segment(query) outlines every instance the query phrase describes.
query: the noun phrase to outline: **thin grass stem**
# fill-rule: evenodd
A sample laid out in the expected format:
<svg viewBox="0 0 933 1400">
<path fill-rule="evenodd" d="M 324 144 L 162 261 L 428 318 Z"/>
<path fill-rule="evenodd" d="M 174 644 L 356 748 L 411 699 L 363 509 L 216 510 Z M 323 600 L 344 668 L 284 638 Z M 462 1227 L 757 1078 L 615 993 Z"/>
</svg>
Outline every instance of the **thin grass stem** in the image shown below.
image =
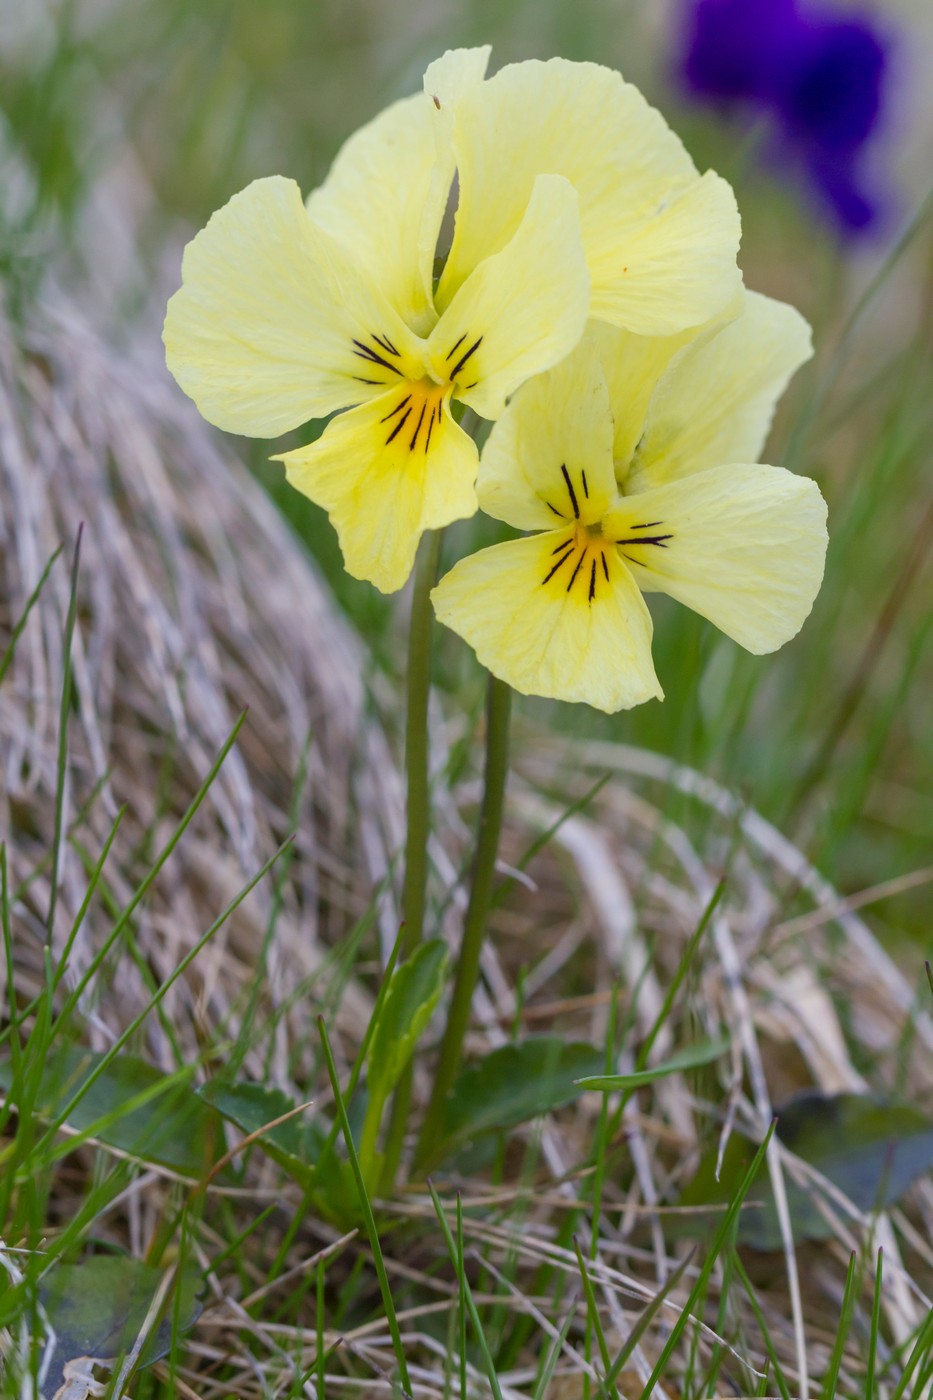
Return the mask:
<svg viewBox="0 0 933 1400">
<path fill-rule="evenodd" d="M 361 1168 L 323 1017 L 318 1017 L 318 1023 L 322 1046 L 340 1123 L 359 1198 L 360 1207 L 370 1244 L 372 1255 L 401 1380 L 407 1392 L 412 1390 L 398 1322 L 375 1220 Z"/>
</svg>

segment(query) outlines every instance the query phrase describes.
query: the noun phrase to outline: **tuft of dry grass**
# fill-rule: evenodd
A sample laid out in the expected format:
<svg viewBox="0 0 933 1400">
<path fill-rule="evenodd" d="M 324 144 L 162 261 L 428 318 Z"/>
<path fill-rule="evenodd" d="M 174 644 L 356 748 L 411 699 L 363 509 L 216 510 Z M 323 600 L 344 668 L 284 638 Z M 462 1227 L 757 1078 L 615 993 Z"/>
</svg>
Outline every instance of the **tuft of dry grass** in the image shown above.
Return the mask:
<svg viewBox="0 0 933 1400">
<path fill-rule="evenodd" d="M 182 1060 L 217 1067 L 252 1016 L 238 1072 L 326 1105 L 313 1021 L 326 1012 L 341 1062 L 349 1064 L 367 1028 L 379 967 L 394 936 L 403 792 L 392 741 L 394 697 L 373 694 L 364 647 L 338 612 L 314 565 L 259 489 L 150 365 L 106 351 L 73 313 L 58 307 L 24 327 L 0 322 L 0 532 L 4 630 L 12 627 L 54 550 L 83 527 L 58 905 L 51 946 L 57 950 L 85 895 L 88 851 L 95 859 L 118 806 L 128 805 L 98 899 L 73 952 L 65 985 L 73 985 L 193 794 L 244 705 L 250 715 L 202 810 L 134 918 L 131 943 L 86 993 L 80 1014 L 87 1045 L 106 1050 L 242 884 L 293 828 L 298 833 L 288 868 L 249 898 L 149 1019 L 138 1050 L 166 1071 Z M 883 951 L 854 906 L 871 899 L 844 901 L 776 829 L 711 780 L 646 750 L 559 738 L 524 722 L 517 731 L 501 871 L 512 880 L 493 917 L 468 1049 L 479 1056 L 527 1029 L 604 1043 L 611 1003 L 631 1053 L 648 1032 L 719 879 L 726 889 L 655 1048 L 657 1057 L 698 1035 L 728 1034 L 733 1050 L 722 1074 L 672 1075 L 630 1100 L 606 1155 L 600 1210 L 594 1219 L 592 1146 L 605 1122 L 598 1094 L 510 1134 L 493 1161 L 436 1180 L 447 1202 L 462 1193 L 466 1257 L 477 1305 L 503 1345 L 502 1396 L 532 1396 L 544 1351 L 557 1347 L 551 1399 L 595 1394 L 599 1369 L 588 1341 L 585 1298 L 571 1233 L 581 1242 L 606 1338 L 617 1351 L 646 1305 L 681 1271 L 619 1377 L 620 1392 L 639 1394 L 700 1268 L 675 1204 L 704 1147 L 740 1130 L 759 1141 L 779 1101 L 801 1087 L 928 1093 L 933 1024 L 909 980 Z M 238 1185 L 209 1185 L 194 1240 L 209 1292 L 172 1392 L 205 1399 L 315 1393 L 299 1376 L 326 1344 L 327 1394 L 390 1394 L 393 1352 L 364 1243 L 307 1213 L 300 1191 L 254 1148 Z M 832 1222 L 827 1243 L 793 1249 L 785 1209 L 783 1257 L 746 1258 L 777 1358 L 801 1394 L 827 1368 L 850 1252 L 885 1246 L 882 1362 L 925 1318 L 933 1284 L 933 1184 L 921 1181 L 900 1206 L 867 1219 L 772 1139 L 767 1162 L 779 1212 L 787 1179 L 806 1179 Z M 69 570 L 60 559 L 19 641 L 0 709 L 1 818 L 10 861 L 15 985 L 4 992 L 21 1006 L 40 989 L 58 775 L 58 711 Z M 457 1394 L 456 1296 L 429 1194 L 418 1181 L 378 1206 L 416 1396 Z M 721 1348 L 721 1375 L 710 1386 L 757 1394 L 767 1368 L 759 1325 L 747 1296 L 718 1268 L 658 1396 L 688 1391 Z M 472 771 L 449 787 L 446 758 L 468 737 L 438 699 L 432 721 L 437 827 L 432 855 L 434 924 L 454 943 L 465 898 L 460 878 L 479 789 Z M 177 1203 L 178 1176 L 141 1163 L 93 1222 L 93 1238 L 144 1257 Z M 91 1143 L 62 1158 L 50 1185 L 46 1238 L 73 1215 L 109 1148 Z M 381 933 L 373 966 L 345 953 L 350 928 L 373 906 Z M 845 1393 L 859 1386 L 865 1351 L 856 1326 L 841 1366 Z M 334 1323 L 297 1304 L 319 1271 Z M 267 1209 L 266 1227 L 231 1253 L 229 1244 Z M 483 1394 L 482 1369 L 472 1353 L 466 1366 L 471 1393 Z M 415 1068 L 415 1104 L 427 1091 L 425 1055 Z M 532 842 L 551 829 L 550 840 L 526 863 Z"/>
</svg>

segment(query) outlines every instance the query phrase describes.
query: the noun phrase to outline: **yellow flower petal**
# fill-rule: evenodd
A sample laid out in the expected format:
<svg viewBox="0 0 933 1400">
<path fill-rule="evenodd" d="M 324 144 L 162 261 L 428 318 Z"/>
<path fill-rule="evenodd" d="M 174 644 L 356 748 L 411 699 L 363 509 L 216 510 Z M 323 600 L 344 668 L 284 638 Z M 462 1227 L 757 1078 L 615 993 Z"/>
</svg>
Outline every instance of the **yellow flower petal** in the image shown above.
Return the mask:
<svg viewBox="0 0 933 1400">
<path fill-rule="evenodd" d="M 626 490 L 640 490 L 727 462 L 754 461 L 760 457 L 778 399 L 793 373 L 812 353 L 809 325 L 792 306 L 749 291 L 742 316 L 688 344 L 662 377 L 648 411 L 646 428 L 626 482 Z M 620 389 L 618 403 L 622 409 L 624 389 Z"/>
<path fill-rule="evenodd" d="M 811 609 L 822 579 L 827 543 L 825 503 L 815 482 L 780 468 L 757 465 L 720 466 L 629 497 L 604 520 L 604 532 L 615 541 L 640 588 L 665 592 L 705 617 L 748 650 L 758 655 L 775 650 L 798 633 Z"/>
<path fill-rule="evenodd" d="M 424 381 L 409 384 L 334 419 L 315 443 L 281 456 L 290 484 L 327 510 L 337 532 L 348 573 L 369 581 L 385 593 L 400 589 L 410 574 L 422 532 L 472 515 L 476 509 L 477 448 L 451 417 L 443 389 Z"/>
<path fill-rule="evenodd" d="M 420 346 L 378 288 L 307 214 L 297 184 L 279 176 L 255 181 L 228 202 L 186 248 L 182 264 L 183 286 L 169 302 L 163 336 L 169 369 L 208 420 L 227 431 L 262 437 L 273 437 L 308 420 L 381 393 L 396 379 L 421 375 Z M 377 336 L 397 350 L 395 356 L 373 342 Z"/>
<path fill-rule="evenodd" d="M 592 315 L 643 335 L 673 335 L 686 328 L 697 327 L 717 316 L 734 298 L 741 285 L 741 274 L 735 262 L 741 231 L 739 215 L 732 188 L 721 177 L 709 171 L 682 189 L 660 198 L 654 208 L 637 216 L 633 211 L 623 223 L 620 209 L 612 242 L 608 220 L 602 229 L 600 243 L 587 245 L 593 283 Z"/>
<path fill-rule="evenodd" d="M 432 598 L 439 620 L 462 636 L 474 648 L 481 664 L 521 693 L 589 704 L 610 713 L 663 696 L 651 660 L 651 618 L 631 575 L 612 550 L 589 548 L 581 564 L 579 546 L 565 559 L 567 541 L 573 542 L 574 531 L 553 531 L 492 546 L 460 561 L 433 590 Z"/>
<path fill-rule="evenodd" d="M 503 412 L 506 400 L 527 378 L 554 365 L 576 345 L 585 325 L 588 308 L 589 280 L 580 240 L 577 198 L 572 186 L 560 176 L 538 177 L 520 225 L 505 249 L 482 262 L 453 299 L 428 341 L 429 362 L 437 379 L 454 383 L 454 395 L 485 418 L 495 419 Z"/>
<path fill-rule="evenodd" d="M 436 126 L 448 140 L 452 132 L 455 111 L 469 91 L 481 85 L 485 77 L 492 46 L 486 45 L 474 48 L 449 50 L 429 65 L 424 74 L 423 85 L 425 95 L 429 98 L 436 113 L 441 114 L 435 118 Z"/>
<path fill-rule="evenodd" d="M 481 509 L 521 530 L 552 530 L 560 520 L 596 524 L 617 496 L 612 456 L 613 426 L 608 393 L 592 325 L 575 351 L 552 370 L 528 381 L 516 394 L 491 432 L 482 454 L 477 489 Z"/>
<path fill-rule="evenodd" d="M 739 237 L 738 213 L 728 185 L 712 175 L 700 179 L 685 149 L 657 111 L 616 72 L 598 65 L 558 59 L 509 65 L 484 84 L 471 88 L 457 100 L 454 132 L 461 192 L 453 244 L 436 297 L 442 308 L 484 256 L 505 245 L 518 226 L 536 177 L 545 172 L 565 175 L 578 191 L 584 244 L 593 282 L 593 314 L 643 334 L 671 334 L 706 321 L 731 299 L 740 280 L 735 261 Z"/>
<path fill-rule="evenodd" d="M 454 171 L 453 151 L 448 141 L 446 157 L 439 159 L 430 98 L 423 92 L 394 103 L 349 138 L 340 150 L 324 183 L 307 200 L 308 212 L 361 268 L 412 329 L 426 336 L 436 322 L 432 292 L 435 249 Z"/>
<path fill-rule="evenodd" d="M 697 334 L 692 328 L 675 336 L 653 337 L 637 335 L 602 322 L 593 321 L 587 329 L 587 337 L 592 339 L 598 350 L 607 386 L 614 425 L 613 452 L 617 476 L 624 477 L 635 449 L 644 432 L 649 403 L 662 374 L 675 355 Z"/>
</svg>

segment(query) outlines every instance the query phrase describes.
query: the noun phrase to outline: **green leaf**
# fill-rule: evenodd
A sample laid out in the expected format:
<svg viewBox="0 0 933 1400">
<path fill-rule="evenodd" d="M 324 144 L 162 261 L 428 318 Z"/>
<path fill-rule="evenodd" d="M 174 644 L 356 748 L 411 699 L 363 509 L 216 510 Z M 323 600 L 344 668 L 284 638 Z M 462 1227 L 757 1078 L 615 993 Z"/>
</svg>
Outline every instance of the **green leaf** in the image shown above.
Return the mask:
<svg viewBox="0 0 933 1400">
<path fill-rule="evenodd" d="M 249 1136 L 298 1108 L 298 1104 L 280 1089 L 243 1081 L 230 1082 L 218 1077 L 199 1088 L 198 1094 L 224 1117 Z M 314 1173 L 314 1166 L 326 1140 L 326 1131 L 309 1109 L 305 1114 L 298 1113 L 264 1132 L 255 1144 L 301 1184 L 308 1185 Z"/>
<path fill-rule="evenodd" d="M 55 1336 L 49 1371 L 44 1382 L 44 1394 L 51 1397 L 69 1380 L 64 1368 L 85 1358 L 113 1361 L 133 1348 L 163 1279 L 164 1272 L 125 1255 L 91 1256 L 79 1264 L 55 1266 L 40 1282 L 40 1297 Z M 202 1285 L 201 1272 L 192 1266 L 186 1268 L 168 1293 L 162 1319 L 143 1347 L 139 1364 L 145 1367 L 166 1354 L 171 1348 L 176 1317 L 180 1331 L 190 1328 L 202 1311 L 197 1295 Z"/>
<path fill-rule="evenodd" d="M 872 1095 L 842 1094 L 829 1096 L 810 1091 L 795 1098 L 778 1110 L 778 1134 L 783 1144 L 833 1184 L 864 1214 L 885 1207 L 900 1198 L 914 1180 L 933 1168 L 933 1123 L 913 1105 Z M 681 1205 L 717 1204 L 730 1198 L 731 1189 L 754 1153 L 751 1144 L 734 1133 L 727 1147 L 718 1184 L 714 1181 L 715 1151 L 704 1158 L 696 1177 L 681 1197 Z M 754 1248 L 766 1250 L 780 1248 L 781 1239 L 776 1209 L 768 1180 L 762 1176 L 751 1192 L 752 1205 L 741 1214 L 739 1239 Z M 821 1197 L 818 1186 L 798 1185 L 787 1171 L 784 1175 L 794 1238 L 817 1240 L 831 1237 L 832 1228 L 816 1204 Z"/>
<path fill-rule="evenodd" d="M 576 1081 L 584 1076 L 594 1074 L 604 1064 L 604 1051 L 586 1043 L 568 1042 L 557 1036 L 539 1036 L 503 1046 L 461 1071 L 446 1104 L 441 1149 L 446 1152 L 479 1134 L 516 1125 L 573 1101 L 582 1091 Z"/>
<path fill-rule="evenodd" d="M 729 1047 L 729 1039 L 698 1041 L 674 1055 L 668 1060 L 652 1068 L 628 1074 L 587 1076 L 576 1081 L 580 1089 L 605 1091 L 622 1090 L 640 1087 L 677 1072 L 705 1065 L 719 1058 Z"/>
<path fill-rule="evenodd" d="M 443 940 L 433 939 L 425 942 L 403 963 L 394 970 L 371 1042 L 368 1063 L 368 1079 L 371 1097 L 382 1104 L 397 1083 L 433 1013 L 444 987 L 447 962 L 447 949 Z"/>
<path fill-rule="evenodd" d="M 327 1148 L 331 1124 L 309 1108 L 265 1131 L 256 1141 L 255 1148 L 264 1152 L 305 1190 L 312 1191 L 315 1205 L 329 1220 L 342 1226 L 355 1222 L 357 1210 L 355 1185 L 348 1164 Z M 298 1107 L 297 1103 L 281 1090 L 246 1081 L 229 1081 L 219 1077 L 200 1087 L 199 1094 L 223 1116 L 246 1134 L 254 1133 Z"/>
<path fill-rule="evenodd" d="M 132 1056 L 121 1055 L 106 1066 L 68 1116 L 68 1126 L 78 1131 L 93 1129 L 93 1136 L 103 1143 L 142 1160 L 156 1162 L 189 1176 L 199 1177 L 215 1159 L 220 1125 L 215 1114 L 190 1091 L 190 1069 L 168 1076 L 151 1065 Z M 77 1047 L 63 1047 L 51 1052 L 42 1074 L 34 1109 L 43 1116 L 53 1120 L 101 1063 L 103 1055 Z M 16 1092 L 11 1060 L 0 1060 L 0 1089 Z M 144 1096 L 144 1103 L 127 1111 L 127 1103 Z"/>
</svg>

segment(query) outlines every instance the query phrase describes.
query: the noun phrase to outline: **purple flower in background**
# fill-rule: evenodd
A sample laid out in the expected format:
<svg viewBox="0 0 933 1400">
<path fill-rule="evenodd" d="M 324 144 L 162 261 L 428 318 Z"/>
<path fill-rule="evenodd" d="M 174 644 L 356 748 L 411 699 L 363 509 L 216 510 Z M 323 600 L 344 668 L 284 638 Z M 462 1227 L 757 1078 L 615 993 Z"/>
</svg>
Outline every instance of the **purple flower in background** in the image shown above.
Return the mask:
<svg viewBox="0 0 933 1400">
<path fill-rule="evenodd" d="M 687 86 L 698 98 L 725 105 L 744 103 L 772 116 L 779 155 L 796 158 L 842 229 L 855 233 L 869 227 L 878 217 L 880 203 L 861 187 L 860 159 L 880 115 L 887 48 L 867 20 L 800 11 L 796 0 L 688 0 L 685 12 L 685 42 L 681 69 Z"/>
</svg>

